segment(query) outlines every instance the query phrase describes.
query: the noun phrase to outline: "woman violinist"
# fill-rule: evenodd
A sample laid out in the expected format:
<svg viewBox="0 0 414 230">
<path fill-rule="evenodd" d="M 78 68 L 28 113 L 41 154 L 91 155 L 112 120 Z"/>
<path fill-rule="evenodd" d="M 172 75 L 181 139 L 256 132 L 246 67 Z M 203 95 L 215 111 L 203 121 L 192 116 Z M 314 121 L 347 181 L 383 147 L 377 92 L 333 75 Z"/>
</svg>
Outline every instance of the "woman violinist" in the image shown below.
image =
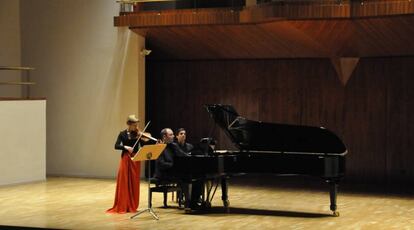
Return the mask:
<svg viewBox="0 0 414 230">
<path fill-rule="evenodd" d="M 109 213 L 119 213 L 136 212 L 139 204 L 140 180 L 140 162 L 130 160 L 139 149 L 142 146 L 154 139 L 147 133 L 141 132 L 138 127 L 138 120 L 135 115 L 129 115 L 127 121 L 127 129 L 120 132 L 115 144 L 115 149 L 122 151 L 117 178 L 117 184 L 115 194 L 114 206 L 106 211 Z"/>
</svg>

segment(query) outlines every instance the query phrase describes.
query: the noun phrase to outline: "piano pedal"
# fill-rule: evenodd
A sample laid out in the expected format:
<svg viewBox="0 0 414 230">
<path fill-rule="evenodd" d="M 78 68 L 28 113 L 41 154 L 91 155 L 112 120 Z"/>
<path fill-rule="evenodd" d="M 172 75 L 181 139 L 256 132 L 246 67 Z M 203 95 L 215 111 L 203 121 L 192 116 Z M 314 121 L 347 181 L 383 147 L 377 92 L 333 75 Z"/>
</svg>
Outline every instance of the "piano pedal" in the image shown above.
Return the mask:
<svg viewBox="0 0 414 230">
<path fill-rule="evenodd" d="M 211 209 L 211 203 L 208 201 L 203 201 L 202 204 L 203 209 L 207 209 L 205 210 Z"/>
</svg>

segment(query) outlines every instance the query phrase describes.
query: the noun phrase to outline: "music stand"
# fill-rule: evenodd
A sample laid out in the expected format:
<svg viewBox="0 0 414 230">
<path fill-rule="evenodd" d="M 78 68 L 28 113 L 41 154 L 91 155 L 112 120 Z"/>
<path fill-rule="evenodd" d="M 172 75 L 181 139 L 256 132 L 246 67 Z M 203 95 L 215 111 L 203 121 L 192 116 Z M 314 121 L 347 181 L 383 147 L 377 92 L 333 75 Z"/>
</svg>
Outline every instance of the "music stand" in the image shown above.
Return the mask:
<svg viewBox="0 0 414 230">
<path fill-rule="evenodd" d="M 167 144 L 155 144 L 153 145 L 146 145 L 141 148 L 140 149 L 131 159 L 133 161 L 143 161 L 156 160 L 161 154 L 165 148 Z M 158 216 L 154 211 L 151 206 L 150 194 L 151 174 L 151 164 L 149 161 L 148 168 L 148 208 L 145 209 L 140 211 L 134 215 L 130 217 L 132 219 L 137 216 L 147 211 L 157 220 L 159 220 Z"/>
</svg>

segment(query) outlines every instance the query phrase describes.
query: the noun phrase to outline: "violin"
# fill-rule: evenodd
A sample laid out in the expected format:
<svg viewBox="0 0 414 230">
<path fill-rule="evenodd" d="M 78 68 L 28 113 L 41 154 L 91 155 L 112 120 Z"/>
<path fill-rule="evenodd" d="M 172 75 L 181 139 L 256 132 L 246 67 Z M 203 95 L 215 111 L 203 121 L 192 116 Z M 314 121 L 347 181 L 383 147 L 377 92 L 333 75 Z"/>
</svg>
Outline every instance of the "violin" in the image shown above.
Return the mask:
<svg viewBox="0 0 414 230">
<path fill-rule="evenodd" d="M 156 141 L 158 144 L 159 142 L 160 141 L 152 137 L 150 133 L 146 132 L 145 131 L 148 126 L 149 126 L 150 122 L 151 121 L 149 121 L 144 128 L 143 131 L 136 130 L 138 135 L 137 134 L 137 139 L 135 143 L 132 147 L 134 149 L 136 145 L 137 145 L 140 140 L 144 140 L 142 141 L 147 142 L 150 140 Z"/>
<path fill-rule="evenodd" d="M 158 142 L 158 140 L 152 137 L 151 133 L 145 132 L 138 132 L 138 138 L 139 136 L 141 140 L 145 142 L 147 142 L 151 140 L 157 142 Z"/>
</svg>

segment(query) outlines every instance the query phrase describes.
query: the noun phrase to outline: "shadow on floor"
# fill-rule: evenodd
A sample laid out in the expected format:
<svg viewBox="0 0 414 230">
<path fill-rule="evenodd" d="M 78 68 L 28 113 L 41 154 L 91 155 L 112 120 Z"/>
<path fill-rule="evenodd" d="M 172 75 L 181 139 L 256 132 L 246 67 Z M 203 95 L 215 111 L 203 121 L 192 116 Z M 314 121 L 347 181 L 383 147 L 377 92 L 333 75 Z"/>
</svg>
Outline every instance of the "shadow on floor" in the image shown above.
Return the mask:
<svg viewBox="0 0 414 230">
<path fill-rule="evenodd" d="M 274 188 L 280 190 L 284 189 L 289 190 L 293 189 L 297 190 L 314 191 L 322 191 L 326 192 L 329 191 L 328 184 L 320 178 L 307 176 L 278 176 L 270 174 L 252 174 L 231 178 L 229 181 L 230 186 L 238 186 L 243 187 L 248 186 L 254 188 Z M 339 184 L 339 195 L 346 194 L 363 194 L 371 196 L 379 196 L 414 198 L 414 185 L 409 183 L 379 184 L 370 184 L 345 181 L 341 181 Z"/>
<path fill-rule="evenodd" d="M 216 216 L 237 215 L 249 215 L 270 216 L 289 217 L 293 217 L 298 218 L 296 217 L 307 218 L 319 218 L 334 217 L 330 214 L 316 213 L 311 213 L 291 211 L 275 210 L 256 209 L 244 208 L 240 208 L 234 207 L 230 208 L 228 213 L 225 208 L 221 207 L 213 207 L 207 211 L 195 211 L 191 214 L 196 215 Z"/>
<path fill-rule="evenodd" d="M 0 225 L 0 229 L 15 230 L 35 230 L 48 229 L 52 229 L 50 228 L 40 228 L 32 227 L 16 226 L 10 226 Z"/>
</svg>

